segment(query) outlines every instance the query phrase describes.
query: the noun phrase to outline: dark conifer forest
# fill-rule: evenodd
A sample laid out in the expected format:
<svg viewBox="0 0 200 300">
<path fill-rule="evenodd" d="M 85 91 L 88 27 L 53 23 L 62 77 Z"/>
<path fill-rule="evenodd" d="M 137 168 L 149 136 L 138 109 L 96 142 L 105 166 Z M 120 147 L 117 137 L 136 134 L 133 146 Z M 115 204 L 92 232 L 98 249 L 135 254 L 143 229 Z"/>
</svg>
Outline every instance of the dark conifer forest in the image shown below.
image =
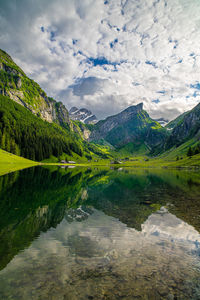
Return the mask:
<svg viewBox="0 0 200 300">
<path fill-rule="evenodd" d="M 72 151 L 81 156 L 82 152 L 80 145 L 75 140 L 68 131 L 55 124 L 44 121 L 33 114 L 25 108 L 11 100 L 7 97 L 0 95 L 0 147 L 4 150 L 34 160 L 40 161 L 52 155 L 57 157 L 63 153 L 63 152 L 70 155 Z"/>
</svg>

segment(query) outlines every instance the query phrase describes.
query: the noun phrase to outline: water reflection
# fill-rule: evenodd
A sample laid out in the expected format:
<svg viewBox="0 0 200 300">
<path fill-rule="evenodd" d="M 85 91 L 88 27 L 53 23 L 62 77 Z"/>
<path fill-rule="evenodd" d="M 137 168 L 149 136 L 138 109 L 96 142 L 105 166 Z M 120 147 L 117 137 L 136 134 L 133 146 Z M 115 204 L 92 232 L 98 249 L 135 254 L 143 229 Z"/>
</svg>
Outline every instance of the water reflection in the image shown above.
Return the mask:
<svg viewBox="0 0 200 300">
<path fill-rule="evenodd" d="M 0 276 L 0 291 L 1 299 L 133 299 L 200 299 L 200 285 L 199 281 L 200 269 L 199 201 L 200 191 L 199 187 L 200 179 L 199 173 L 169 172 L 129 170 L 114 171 L 103 169 L 92 170 L 75 168 L 71 170 L 67 169 L 52 169 L 35 168 L 23 171 L 11 176 L 11 180 L 6 175 L 0 178 L 1 189 L 0 202 L 0 217 L 1 221 L 0 232 L 1 269 Z"/>
</svg>

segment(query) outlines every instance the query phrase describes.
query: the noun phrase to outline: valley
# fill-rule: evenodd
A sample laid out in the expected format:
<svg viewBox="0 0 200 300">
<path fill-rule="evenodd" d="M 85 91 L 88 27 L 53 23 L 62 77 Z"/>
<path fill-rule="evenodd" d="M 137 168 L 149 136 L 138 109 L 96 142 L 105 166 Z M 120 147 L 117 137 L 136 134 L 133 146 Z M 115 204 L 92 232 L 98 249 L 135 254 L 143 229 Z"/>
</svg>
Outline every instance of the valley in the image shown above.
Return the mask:
<svg viewBox="0 0 200 300">
<path fill-rule="evenodd" d="M 200 164 L 200 104 L 167 124 L 163 127 L 159 122 L 151 118 L 143 107 L 143 103 L 131 106 L 117 114 L 98 121 L 96 117 L 90 110 L 73 107 L 69 113 L 62 102 L 57 102 L 52 98 L 47 96 L 37 83 L 27 77 L 6 52 L 0 49 L 0 146 L 2 150 L 30 160 L 34 163 L 51 164 L 61 164 L 73 161 L 78 166 L 84 165 L 91 166 L 99 165 L 110 166 L 114 165 L 127 167 L 131 166 L 144 168 L 155 167 L 189 167 L 198 168 Z M 7 161 L 5 152 L 1 152 L 2 160 Z M 13 158 L 8 156 L 12 164 Z M 21 165 L 19 160 L 16 165 Z"/>
</svg>

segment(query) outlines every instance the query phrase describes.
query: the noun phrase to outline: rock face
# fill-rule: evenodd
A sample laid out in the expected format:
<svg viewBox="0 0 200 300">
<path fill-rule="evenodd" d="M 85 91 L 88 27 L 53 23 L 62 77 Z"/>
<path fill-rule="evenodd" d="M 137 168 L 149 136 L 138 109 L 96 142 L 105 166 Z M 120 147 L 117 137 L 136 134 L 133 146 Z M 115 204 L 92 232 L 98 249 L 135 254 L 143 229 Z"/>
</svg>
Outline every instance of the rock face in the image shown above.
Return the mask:
<svg viewBox="0 0 200 300">
<path fill-rule="evenodd" d="M 54 100 L 53 99 L 54 103 L 54 107 L 55 111 L 54 121 L 61 125 L 64 125 L 66 123 L 70 126 L 69 112 L 68 111 L 65 106 L 62 102 L 57 102 Z"/>
<path fill-rule="evenodd" d="M 175 145 L 178 146 L 188 140 L 195 137 L 195 138 L 200 139 L 200 103 L 190 111 L 179 117 L 179 122 L 176 122 L 176 124 L 173 129 L 167 141 L 166 146 L 167 149 Z"/>
<path fill-rule="evenodd" d="M 76 133 L 77 134 L 82 138 L 80 139 L 88 140 L 89 140 L 89 139 L 91 132 L 83 123 L 77 124 L 72 123 L 71 126 L 72 131 Z"/>
<path fill-rule="evenodd" d="M 95 124 L 97 122 L 97 118 L 96 117 L 92 112 L 87 109 L 83 108 L 79 109 L 76 107 L 72 107 L 69 112 L 69 115 L 70 119 L 75 120 L 77 120 L 82 122 L 86 124 Z"/>
<path fill-rule="evenodd" d="M 102 121 L 100 121 L 95 125 L 94 129 L 91 133 L 89 141 L 97 141 L 103 139 L 110 143 L 112 145 L 116 147 L 120 147 L 130 142 L 143 143 L 150 148 L 160 144 L 164 141 L 166 135 L 166 131 L 159 123 L 155 121 L 150 118 L 146 111 L 143 110 L 143 103 L 137 104 L 139 105 L 129 107 L 117 115 L 111 116 Z"/>
<path fill-rule="evenodd" d="M 7 96 L 13 100 L 20 104 L 29 110 L 34 114 L 49 122 L 55 122 L 63 126 L 63 123 L 70 124 L 69 115 L 67 110 L 64 105 L 60 102 L 56 102 L 53 98 L 48 97 L 38 84 L 26 76 L 24 72 L 19 68 L 8 54 L 2 50 L 0 50 L 0 94 Z"/>
</svg>

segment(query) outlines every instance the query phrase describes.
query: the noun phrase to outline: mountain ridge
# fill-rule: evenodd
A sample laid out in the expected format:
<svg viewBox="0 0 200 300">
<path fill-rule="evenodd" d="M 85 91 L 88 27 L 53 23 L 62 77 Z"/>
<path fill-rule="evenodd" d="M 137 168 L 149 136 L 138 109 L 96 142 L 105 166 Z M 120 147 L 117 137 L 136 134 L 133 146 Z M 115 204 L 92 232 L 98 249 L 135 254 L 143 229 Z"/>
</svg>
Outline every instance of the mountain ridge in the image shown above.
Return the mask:
<svg viewBox="0 0 200 300">
<path fill-rule="evenodd" d="M 108 117 L 104 120 L 100 121 L 96 124 L 96 128 L 92 131 L 89 140 L 92 141 L 97 141 L 101 139 L 104 139 L 112 145 L 119 148 L 130 142 L 142 143 L 146 144 L 147 148 L 152 149 L 155 145 L 159 145 L 163 143 L 167 132 L 159 123 L 150 118 L 147 112 L 143 110 L 143 102 L 138 104 L 127 108 L 118 114 Z"/>
</svg>

